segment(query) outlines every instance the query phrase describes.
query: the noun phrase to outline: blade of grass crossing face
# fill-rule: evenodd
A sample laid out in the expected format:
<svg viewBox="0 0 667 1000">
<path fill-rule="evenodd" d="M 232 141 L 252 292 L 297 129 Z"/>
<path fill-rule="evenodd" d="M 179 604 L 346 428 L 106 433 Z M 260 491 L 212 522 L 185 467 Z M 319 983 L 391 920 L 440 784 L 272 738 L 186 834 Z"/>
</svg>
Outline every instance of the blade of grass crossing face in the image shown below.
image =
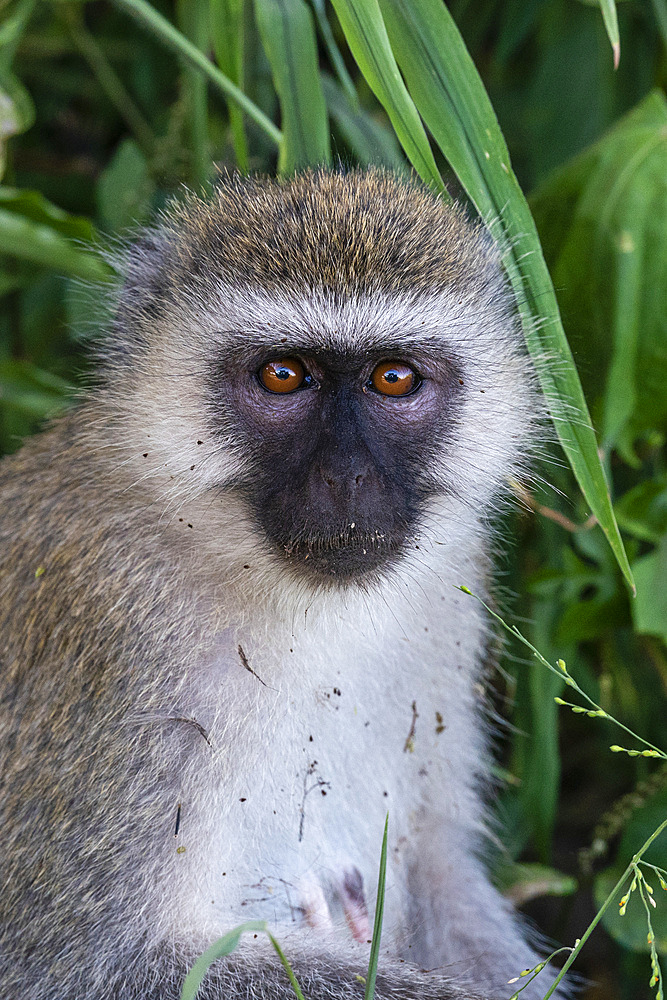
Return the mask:
<svg viewBox="0 0 667 1000">
<path fill-rule="evenodd" d="M 505 252 L 503 259 L 520 310 L 526 341 L 551 410 L 558 436 L 588 504 L 604 531 L 630 587 L 635 586 L 616 522 L 586 403 L 560 317 L 555 295 L 530 210 L 512 171 L 507 148 L 485 89 L 449 12 L 441 0 L 379 0 L 388 34 L 414 103 L 439 146 L 484 220 L 493 224 L 494 232 Z"/>
<path fill-rule="evenodd" d="M 280 173 L 289 174 L 303 167 L 329 163 L 331 158 L 328 120 L 319 72 L 316 40 L 312 15 L 304 0 L 255 0 L 255 15 L 263 46 L 271 66 L 273 80 L 281 105 L 283 138 L 278 167 Z"/>
<path fill-rule="evenodd" d="M 243 57 L 244 53 L 243 0 L 210 0 L 210 23 L 211 35 L 216 61 L 223 73 L 242 89 L 244 85 L 244 74 Z M 238 168 L 243 172 L 248 171 L 248 151 L 242 110 L 232 101 L 228 101 L 228 110 L 233 144 Z"/>
<path fill-rule="evenodd" d="M 368 970 L 364 996 L 364 1000 L 373 1000 L 374 996 L 375 986 L 379 956 L 384 907 L 386 876 L 387 846 L 388 832 L 388 814 L 385 821 L 381 853 L 374 924 Z"/>
<path fill-rule="evenodd" d="M 369 85 L 387 112 L 398 137 L 410 161 L 421 178 L 446 196 L 446 190 L 437 168 L 429 143 L 417 110 L 406 88 L 395 60 L 377 0 L 331 0 L 348 43 L 356 61 Z"/>
</svg>

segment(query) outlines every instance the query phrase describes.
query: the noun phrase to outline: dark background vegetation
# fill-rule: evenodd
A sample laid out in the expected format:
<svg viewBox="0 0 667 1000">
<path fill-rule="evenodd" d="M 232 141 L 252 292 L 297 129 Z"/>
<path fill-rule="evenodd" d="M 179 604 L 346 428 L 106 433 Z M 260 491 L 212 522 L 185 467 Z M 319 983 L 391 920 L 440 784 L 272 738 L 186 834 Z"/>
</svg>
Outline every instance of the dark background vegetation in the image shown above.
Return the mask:
<svg viewBox="0 0 667 1000">
<path fill-rule="evenodd" d="M 559 452 L 538 471 L 547 485 L 536 485 L 505 531 L 519 536 L 519 546 L 502 559 L 498 603 L 552 662 L 560 655 L 583 688 L 608 711 L 657 747 L 667 749 L 667 216 L 667 4 L 662 0 L 626 0 L 618 6 L 622 54 L 616 73 L 598 6 L 573 0 L 455 0 L 449 5 L 491 96 L 521 183 L 530 199 L 596 429 L 618 519 L 639 589 L 634 601 Z M 84 341 L 95 321 L 84 283 L 106 275 L 102 263 L 82 263 L 80 250 L 91 240 L 102 246 L 147 221 L 181 183 L 198 187 L 210 180 L 213 164 L 275 172 L 276 146 L 247 119 L 243 131 L 223 99 L 110 2 L 0 0 L 0 151 L 4 174 L 0 187 L 0 450 L 10 451 L 69 400 L 87 370 Z M 496 709 L 509 721 L 502 742 L 500 813 L 509 845 L 492 859 L 497 878 L 553 939 L 569 945 L 583 933 L 612 878 L 667 814 L 667 765 L 662 761 L 609 752 L 609 744 L 637 745 L 605 720 L 584 718 L 554 704 L 563 684 L 510 642 L 497 683 Z M 357 96 L 351 100 L 320 23 L 319 57 L 334 157 L 345 163 L 377 162 L 408 169 L 386 118 L 352 61 L 332 9 L 312 0 L 314 11 L 327 20 Z M 586 987 L 585 1000 L 639 1000 L 652 995 L 644 910 L 634 897 L 623 919 L 613 912 L 582 953 L 578 969 L 598 985 Z M 243 59 L 216 51 L 220 63 L 274 122 L 281 119 L 271 69 L 254 17 L 259 3 L 236 1 L 244 26 Z M 208 1 L 161 2 L 154 5 L 209 52 Z M 654 925 L 662 951 L 667 951 L 667 895 L 650 876 L 657 894 Z M 651 860 L 667 868 L 667 835 L 657 842 Z M 57 240 L 62 234 L 76 241 L 68 257 Z M 210 0 L 214 17 L 226 4 Z"/>
</svg>

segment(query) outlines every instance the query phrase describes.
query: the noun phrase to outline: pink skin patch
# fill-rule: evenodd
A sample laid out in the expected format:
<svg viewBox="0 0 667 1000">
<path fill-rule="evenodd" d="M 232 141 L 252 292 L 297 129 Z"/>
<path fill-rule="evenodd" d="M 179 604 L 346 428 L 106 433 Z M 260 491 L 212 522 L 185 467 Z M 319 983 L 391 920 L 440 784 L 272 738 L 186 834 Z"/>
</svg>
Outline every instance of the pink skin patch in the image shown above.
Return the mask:
<svg viewBox="0 0 667 1000">
<path fill-rule="evenodd" d="M 347 923 L 355 940 L 363 943 L 368 941 L 370 937 L 370 922 L 364 892 L 362 875 L 355 866 L 344 873 L 343 881 L 340 891 L 341 900 Z"/>
<path fill-rule="evenodd" d="M 301 885 L 301 898 L 300 903 L 306 923 L 312 928 L 323 931 L 330 931 L 333 926 L 328 906 L 323 890 L 319 884 L 312 882 Z"/>
<path fill-rule="evenodd" d="M 332 888 L 342 907 L 347 924 L 354 939 L 361 943 L 368 943 L 371 935 L 370 922 L 364 891 L 362 875 L 355 866 L 344 870 L 340 881 Z M 300 885 L 300 906 L 305 922 L 314 929 L 325 932 L 333 930 L 333 923 L 325 894 L 320 884 L 308 881 Z"/>
</svg>

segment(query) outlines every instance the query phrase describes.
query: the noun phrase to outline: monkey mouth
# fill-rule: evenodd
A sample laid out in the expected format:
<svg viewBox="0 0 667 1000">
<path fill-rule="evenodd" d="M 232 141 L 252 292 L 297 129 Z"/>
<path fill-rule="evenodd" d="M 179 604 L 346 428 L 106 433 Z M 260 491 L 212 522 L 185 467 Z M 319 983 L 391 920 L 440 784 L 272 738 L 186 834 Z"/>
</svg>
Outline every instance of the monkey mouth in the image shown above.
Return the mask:
<svg viewBox="0 0 667 1000">
<path fill-rule="evenodd" d="M 370 531 L 358 531 L 353 524 L 343 531 L 336 533 L 319 534 L 281 540 L 281 550 L 291 567 L 298 572 L 331 584 L 347 584 L 371 578 L 400 556 L 405 544 L 405 538 L 398 539 L 393 535 L 380 530 Z"/>
</svg>

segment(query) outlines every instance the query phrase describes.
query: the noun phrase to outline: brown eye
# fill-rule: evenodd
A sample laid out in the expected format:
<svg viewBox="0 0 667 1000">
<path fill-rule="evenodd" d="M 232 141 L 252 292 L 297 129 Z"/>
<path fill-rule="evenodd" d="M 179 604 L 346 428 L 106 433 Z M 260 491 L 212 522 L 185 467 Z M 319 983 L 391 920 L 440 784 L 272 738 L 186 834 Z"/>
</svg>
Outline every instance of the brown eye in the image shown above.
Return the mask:
<svg viewBox="0 0 667 1000">
<path fill-rule="evenodd" d="M 262 366 L 258 373 L 259 380 L 265 388 L 274 393 L 289 393 L 301 387 L 305 382 L 307 377 L 303 366 L 298 360 L 290 358 L 284 358 L 269 362 Z"/>
<path fill-rule="evenodd" d="M 419 386 L 420 380 L 416 372 L 407 363 L 394 361 L 383 361 L 374 368 L 368 385 L 380 394 L 392 396 L 404 396 L 409 394 Z"/>
</svg>

